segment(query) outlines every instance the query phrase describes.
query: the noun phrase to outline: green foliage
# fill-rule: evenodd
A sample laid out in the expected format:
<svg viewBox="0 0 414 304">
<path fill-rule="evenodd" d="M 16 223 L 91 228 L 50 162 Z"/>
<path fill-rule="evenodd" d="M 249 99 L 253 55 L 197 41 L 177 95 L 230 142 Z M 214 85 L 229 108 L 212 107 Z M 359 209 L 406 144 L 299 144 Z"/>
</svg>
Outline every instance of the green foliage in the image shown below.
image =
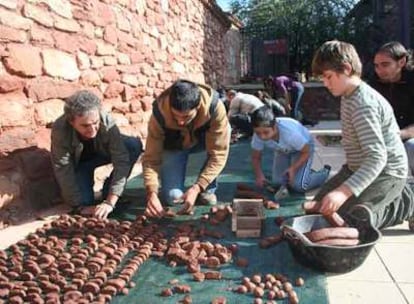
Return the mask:
<svg viewBox="0 0 414 304">
<path fill-rule="evenodd" d="M 290 63 L 291 69 L 306 70 L 310 65 L 313 54 L 317 47 L 327 40 L 336 39 L 340 39 L 344 40 L 349 36 L 345 22 L 345 17 L 358 0 L 233 0 L 230 5 L 232 12 L 244 22 L 245 26 L 243 33 L 248 37 L 259 37 L 265 39 L 273 39 L 284 38 L 288 39 Z"/>
</svg>

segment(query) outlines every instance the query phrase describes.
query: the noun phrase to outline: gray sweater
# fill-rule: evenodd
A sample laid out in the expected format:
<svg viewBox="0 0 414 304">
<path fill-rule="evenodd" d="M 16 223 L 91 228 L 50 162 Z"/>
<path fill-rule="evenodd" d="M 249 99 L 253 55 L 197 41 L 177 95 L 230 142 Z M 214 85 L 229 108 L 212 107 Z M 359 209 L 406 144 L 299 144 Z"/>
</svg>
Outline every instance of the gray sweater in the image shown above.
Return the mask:
<svg viewBox="0 0 414 304">
<path fill-rule="evenodd" d="M 348 167 L 355 173 L 344 183 L 351 189 L 356 197 L 365 189 L 382 173 L 401 178 L 407 178 L 408 168 L 407 156 L 402 142 L 400 138 L 400 132 L 392 108 L 385 98 L 363 81 L 358 88 L 350 95 L 341 99 L 341 107 L 340 111 L 342 126 L 342 142 L 346 155 L 346 160 Z"/>
</svg>

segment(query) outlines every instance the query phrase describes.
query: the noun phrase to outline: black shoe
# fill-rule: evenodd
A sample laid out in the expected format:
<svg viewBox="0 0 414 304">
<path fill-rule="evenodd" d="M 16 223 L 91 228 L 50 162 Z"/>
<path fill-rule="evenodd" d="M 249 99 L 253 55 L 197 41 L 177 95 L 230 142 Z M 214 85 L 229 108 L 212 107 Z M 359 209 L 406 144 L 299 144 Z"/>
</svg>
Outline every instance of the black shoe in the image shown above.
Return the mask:
<svg viewBox="0 0 414 304">
<path fill-rule="evenodd" d="M 328 172 L 329 174 L 331 170 L 331 166 L 326 164 L 324 166 L 324 170 L 325 168 Z"/>
</svg>

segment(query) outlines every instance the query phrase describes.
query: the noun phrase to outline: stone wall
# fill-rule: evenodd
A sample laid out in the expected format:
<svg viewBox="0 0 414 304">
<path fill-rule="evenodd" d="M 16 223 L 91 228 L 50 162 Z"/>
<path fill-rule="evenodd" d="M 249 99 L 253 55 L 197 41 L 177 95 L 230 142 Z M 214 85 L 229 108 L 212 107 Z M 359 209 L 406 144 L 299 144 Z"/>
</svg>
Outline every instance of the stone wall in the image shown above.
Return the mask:
<svg viewBox="0 0 414 304">
<path fill-rule="evenodd" d="M 146 127 L 154 97 L 178 78 L 185 78 L 213 85 L 225 84 L 226 65 L 224 37 L 230 26 L 230 21 L 212 0 L 0 0 L 0 169 L 0 208 L 17 198 L 24 192 L 20 186 L 26 182 L 30 172 L 20 165 L 21 153 L 26 153 L 25 149 L 32 147 L 31 153 L 38 153 L 40 158 L 50 147 L 50 125 L 62 113 L 63 99 L 81 88 L 91 90 L 101 98 L 106 109 L 112 112 L 121 130 L 127 134 L 146 137 Z M 16 187 L 10 184 L 16 180 L 25 182 L 16 182 Z M 12 192 L 7 194 L 2 188 Z M 42 164 L 47 167 L 47 162 Z"/>
</svg>

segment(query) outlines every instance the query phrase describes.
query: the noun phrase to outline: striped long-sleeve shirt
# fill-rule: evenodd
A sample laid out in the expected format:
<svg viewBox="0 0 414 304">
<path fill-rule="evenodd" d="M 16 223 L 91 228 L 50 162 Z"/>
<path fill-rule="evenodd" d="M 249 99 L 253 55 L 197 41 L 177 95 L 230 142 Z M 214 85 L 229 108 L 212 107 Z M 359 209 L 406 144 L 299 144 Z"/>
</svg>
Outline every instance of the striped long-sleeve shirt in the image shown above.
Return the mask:
<svg viewBox="0 0 414 304">
<path fill-rule="evenodd" d="M 355 173 L 344 183 L 351 189 L 356 197 L 365 189 L 382 173 L 388 174 L 395 177 L 406 178 L 408 170 L 407 156 L 399 134 L 399 128 L 396 122 L 393 111 L 389 103 L 376 91 L 363 81 L 360 85 L 350 96 L 341 98 L 341 108 L 340 112 L 342 125 L 342 143 L 345 151 L 347 166 Z"/>
</svg>

